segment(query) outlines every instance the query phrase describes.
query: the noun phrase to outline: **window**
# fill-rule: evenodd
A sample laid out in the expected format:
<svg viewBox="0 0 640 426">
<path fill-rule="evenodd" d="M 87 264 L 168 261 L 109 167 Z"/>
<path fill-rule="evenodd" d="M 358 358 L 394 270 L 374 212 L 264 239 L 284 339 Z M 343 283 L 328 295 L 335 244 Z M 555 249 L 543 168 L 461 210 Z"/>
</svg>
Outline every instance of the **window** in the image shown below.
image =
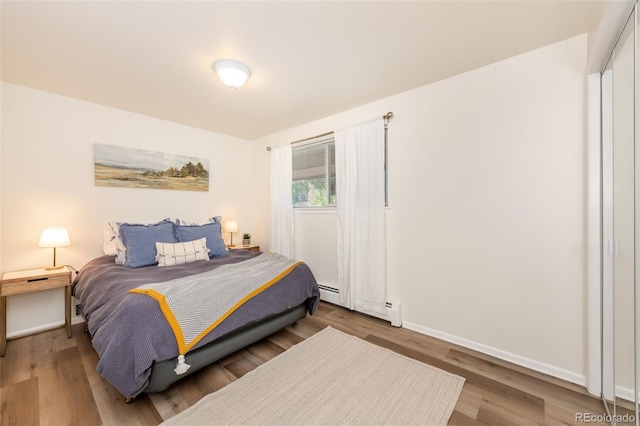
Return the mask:
<svg viewBox="0 0 640 426">
<path fill-rule="evenodd" d="M 335 145 L 333 134 L 329 134 L 298 145 L 294 145 L 292 149 L 292 177 L 293 183 L 292 187 L 293 207 L 335 207 L 337 197 L 336 190 Z M 388 130 L 385 124 L 384 147 L 385 199 L 385 205 L 388 205 Z"/>
<path fill-rule="evenodd" d="M 335 142 L 332 134 L 299 146 L 293 146 L 292 154 L 293 202 L 294 207 L 320 207 L 335 206 L 336 200 L 335 150 Z"/>
</svg>

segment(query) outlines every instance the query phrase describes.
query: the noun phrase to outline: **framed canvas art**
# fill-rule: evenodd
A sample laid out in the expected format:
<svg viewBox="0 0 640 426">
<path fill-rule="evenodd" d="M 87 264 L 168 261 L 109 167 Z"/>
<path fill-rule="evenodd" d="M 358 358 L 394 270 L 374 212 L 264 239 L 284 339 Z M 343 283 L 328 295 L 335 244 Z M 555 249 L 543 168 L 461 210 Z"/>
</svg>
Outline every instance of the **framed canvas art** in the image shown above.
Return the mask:
<svg viewBox="0 0 640 426">
<path fill-rule="evenodd" d="M 103 144 L 95 144 L 94 159 L 95 185 L 100 186 L 106 186 L 196 191 L 209 191 L 209 165 L 207 159 L 158 152 Z"/>
</svg>

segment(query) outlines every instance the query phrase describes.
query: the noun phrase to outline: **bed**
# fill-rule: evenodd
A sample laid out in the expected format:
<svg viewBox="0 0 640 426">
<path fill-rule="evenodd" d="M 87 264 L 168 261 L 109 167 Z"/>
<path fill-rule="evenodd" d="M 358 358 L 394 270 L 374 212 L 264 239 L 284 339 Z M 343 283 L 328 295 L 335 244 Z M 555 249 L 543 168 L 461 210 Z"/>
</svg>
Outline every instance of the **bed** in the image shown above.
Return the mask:
<svg viewBox="0 0 640 426">
<path fill-rule="evenodd" d="M 319 301 L 319 290 L 314 277 L 306 264 L 297 262 L 289 270 L 249 297 L 218 321 L 216 326 L 203 332 L 197 341 L 183 356 L 190 367 L 186 373 L 177 375 L 174 370 L 184 349 L 179 342 L 174 328 L 161 309 L 161 302 L 145 294 L 131 292 L 146 286 L 169 284 L 183 280 L 203 279 L 212 274 L 234 271 L 266 258 L 270 254 L 247 251 L 235 251 L 212 259 L 162 267 L 151 265 L 132 268 L 116 263 L 116 257 L 107 255 L 94 259 L 82 268 L 73 283 L 73 294 L 80 302 L 82 313 L 87 321 L 87 329 L 91 336 L 92 344 L 100 357 L 96 370 L 119 391 L 127 401 L 144 392 L 157 392 L 165 389 L 174 382 L 223 357 L 315 312 Z"/>
</svg>

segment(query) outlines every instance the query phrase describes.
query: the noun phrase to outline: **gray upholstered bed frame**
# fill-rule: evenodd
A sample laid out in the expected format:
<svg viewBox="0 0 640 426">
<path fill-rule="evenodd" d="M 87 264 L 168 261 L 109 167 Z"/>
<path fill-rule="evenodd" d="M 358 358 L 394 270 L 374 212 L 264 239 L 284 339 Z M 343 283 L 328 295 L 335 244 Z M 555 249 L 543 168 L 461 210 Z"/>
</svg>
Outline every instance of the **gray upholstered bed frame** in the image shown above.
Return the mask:
<svg viewBox="0 0 640 426">
<path fill-rule="evenodd" d="M 156 362 L 152 366 L 152 372 L 147 386 L 142 392 L 159 392 L 164 390 L 173 383 L 222 358 L 276 332 L 287 326 L 305 318 L 307 313 L 307 300 L 301 304 L 278 314 L 273 315 L 254 323 L 245 326 L 188 353 L 187 362 L 192 366 L 186 373 L 178 376 L 173 370 L 176 366 L 177 358 Z"/>
</svg>

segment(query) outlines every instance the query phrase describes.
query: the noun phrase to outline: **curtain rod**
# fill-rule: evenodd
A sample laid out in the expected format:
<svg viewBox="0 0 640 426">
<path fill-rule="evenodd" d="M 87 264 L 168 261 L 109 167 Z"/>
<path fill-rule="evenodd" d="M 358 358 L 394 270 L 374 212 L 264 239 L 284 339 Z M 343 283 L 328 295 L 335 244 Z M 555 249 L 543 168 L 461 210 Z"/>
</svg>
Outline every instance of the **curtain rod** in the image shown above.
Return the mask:
<svg viewBox="0 0 640 426">
<path fill-rule="evenodd" d="M 292 142 L 291 141 L 291 145 L 299 143 L 318 138 L 322 137 L 327 136 L 333 133 L 332 131 L 310 137 L 299 140 Z M 394 116 L 393 112 L 388 112 L 381 117 L 387 122 Z M 271 151 L 271 146 L 267 146 L 266 149 L 267 151 Z"/>
</svg>

